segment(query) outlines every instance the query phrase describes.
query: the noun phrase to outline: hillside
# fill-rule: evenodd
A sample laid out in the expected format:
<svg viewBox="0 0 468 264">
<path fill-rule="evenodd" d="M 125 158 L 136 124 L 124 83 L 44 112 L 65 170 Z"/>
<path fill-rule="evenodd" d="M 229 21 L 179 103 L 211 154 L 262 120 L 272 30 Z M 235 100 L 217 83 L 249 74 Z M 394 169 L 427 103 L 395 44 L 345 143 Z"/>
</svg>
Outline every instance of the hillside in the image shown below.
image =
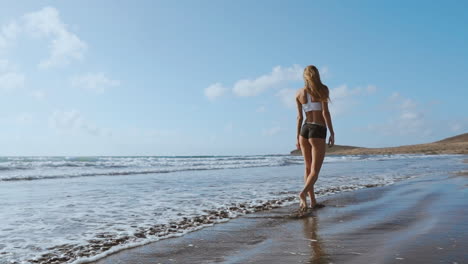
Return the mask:
<svg viewBox="0 0 468 264">
<path fill-rule="evenodd" d="M 431 143 L 392 147 L 380 148 L 368 148 L 349 146 L 336 145 L 331 148 L 327 148 L 327 154 L 348 155 L 355 155 L 400 154 L 468 154 L 468 132 L 463 134 L 459 135 Z M 300 149 L 291 151 L 291 155 L 301 155 Z"/>
<path fill-rule="evenodd" d="M 457 143 L 468 142 L 468 133 L 464 133 L 456 136 L 450 137 L 433 143 Z"/>
</svg>

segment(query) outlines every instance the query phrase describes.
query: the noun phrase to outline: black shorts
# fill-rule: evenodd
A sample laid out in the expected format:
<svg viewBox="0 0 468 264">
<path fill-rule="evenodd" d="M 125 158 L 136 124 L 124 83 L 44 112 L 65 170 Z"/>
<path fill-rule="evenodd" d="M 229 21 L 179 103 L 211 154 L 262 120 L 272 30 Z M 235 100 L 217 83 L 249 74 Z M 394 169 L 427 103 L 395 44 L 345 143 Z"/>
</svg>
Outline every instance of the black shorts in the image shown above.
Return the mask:
<svg viewBox="0 0 468 264">
<path fill-rule="evenodd" d="M 308 139 L 311 138 L 321 138 L 326 139 L 327 133 L 327 127 L 320 124 L 314 123 L 309 123 L 307 122 L 303 124 L 303 125 L 300 132 L 300 135 Z"/>
</svg>

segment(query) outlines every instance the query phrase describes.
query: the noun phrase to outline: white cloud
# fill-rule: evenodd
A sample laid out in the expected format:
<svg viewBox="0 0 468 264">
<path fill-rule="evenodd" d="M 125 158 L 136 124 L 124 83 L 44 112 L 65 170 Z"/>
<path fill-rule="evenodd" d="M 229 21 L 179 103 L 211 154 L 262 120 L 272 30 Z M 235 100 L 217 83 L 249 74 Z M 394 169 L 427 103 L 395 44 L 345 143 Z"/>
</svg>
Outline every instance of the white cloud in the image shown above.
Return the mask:
<svg viewBox="0 0 468 264">
<path fill-rule="evenodd" d="M 230 90 L 232 91 L 234 95 L 241 96 L 255 96 L 269 89 L 275 88 L 279 88 L 289 83 L 289 82 L 302 80 L 303 67 L 295 65 L 287 67 L 278 66 L 274 67 L 270 73 L 251 79 L 242 79 L 235 82 L 232 88 L 227 88 L 220 83 L 215 83 L 204 89 L 205 96 L 212 100 L 223 95 Z"/>
<path fill-rule="evenodd" d="M 357 87 L 353 89 L 348 88 L 348 86 L 344 84 L 332 89 L 331 88 L 330 95 L 331 99 L 334 100 L 338 100 L 352 96 L 357 95 L 363 95 L 370 94 L 374 93 L 377 89 L 374 85 L 369 85 L 365 87 Z"/>
<path fill-rule="evenodd" d="M 0 92 L 8 92 L 22 88 L 25 86 L 25 80 L 26 78 L 24 74 L 19 72 L 17 69 L 16 65 L 14 65 L 9 61 L 4 59 L 0 59 Z"/>
<path fill-rule="evenodd" d="M 259 95 L 269 89 L 280 88 L 291 83 L 291 82 L 302 81 L 304 68 L 301 66 L 296 64 L 289 67 L 275 66 L 270 73 L 249 79 L 243 79 L 236 81 L 231 89 L 236 96 L 241 96 L 243 97 Z M 216 83 L 205 89 L 205 95 L 210 98 L 215 98 L 225 93 L 227 89 L 220 83 Z M 330 75 L 328 67 L 325 66 L 320 69 L 321 76 L 326 78 Z M 212 94 L 212 96 L 208 95 L 207 90 Z M 210 92 L 208 88 L 212 88 Z"/>
<path fill-rule="evenodd" d="M 434 119 L 434 115 L 431 112 L 432 106 L 436 105 L 434 102 L 422 103 L 413 99 L 404 97 L 399 93 L 395 92 L 388 97 L 386 101 L 382 102 L 383 109 L 385 109 L 391 113 L 390 117 L 381 121 L 381 122 L 372 124 L 368 126 L 368 130 L 375 132 L 381 135 L 391 137 L 413 138 L 421 143 L 435 139 L 434 137 L 440 138 L 454 135 L 450 133 L 459 133 L 466 132 L 468 127 L 468 119 L 464 119 L 440 120 Z M 441 125 L 447 129 L 440 129 Z"/>
<path fill-rule="evenodd" d="M 46 7 L 38 11 L 25 14 L 22 18 L 23 24 L 25 28 L 25 31 L 35 36 L 46 37 L 50 39 L 50 57 L 38 63 L 40 68 L 49 68 L 51 67 L 65 65 L 74 60 L 80 60 L 82 59 L 87 48 L 87 44 L 76 35 L 67 29 L 67 25 L 62 22 L 59 13 L 57 9 L 53 7 Z"/>
<path fill-rule="evenodd" d="M 15 90 L 21 88 L 23 88 L 25 83 L 25 76 L 21 73 L 9 71 L 9 72 L 0 73 L 0 91 L 10 91 Z"/>
<path fill-rule="evenodd" d="M 297 92 L 297 90 L 288 88 L 284 89 L 282 89 L 277 92 L 276 95 L 276 96 L 280 98 L 283 104 L 287 107 L 291 108 L 295 106 L 296 105 L 295 100 L 295 96 Z"/>
<path fill-rule="evenodd" d="M 368 126 L 371 130 L 375 130 L 385 135 L 400 136 L 412 135 L 427 136 L 432 135 L 432 122 L 426 118 L 427 114 L 427 110 L 420 107 L 418 103 L 412 99 L 406 98 L 395 92 L 388 99 L 388 109 L 393 113 L 393 117 L 382 124 Z"/>
<path fill-rule="evenodd" d="M 56 111 L 50 116 L 49 121 L 49 125 L 53 128 L 60 132 L 74 132 L 79 131 L 77 132 L 83 131 L 89 134 L 97 136 L 106 135 L 110 134 L 109 132 L 99 128 L 85 119 L 83 117 L 79 112 L 75 110 L 69 111 Z"/>
<path fill-rule="evenodd" d="M 13 21 L 1 27 L 1 34 L 5 39 L 10 40 L 16 39 L 16 38 L 21 32 L 21 27 L 14 21 Z"/>
<path fill-rule="evenodd" d="M 0 91 L 9 92 L 24 88 L 26 79 L 25 75 L 17 70 L 18 67 L 9 61 L 4 59 L 0 59 Z M 41 100 L 45 98 L 45 93 L 41 90 L 23 90 L 27 96 L 30 96 L 36 99 Z"/>
<path fill-rule="evenodd" d="M 49 41 L 49 45 L 50 53 L 49 57 L 41 61 L 38 65 L 41 68 L 48 68 L 70 64 L 71 61 L 83 59 L 84 54 L 87 49 L 87 44 L 76 35 L 68 30 L 66 24 L 62 22 L 58 10 L 53 7 L 45 7 L 38 11 L 25 14 L 18 19 L 12 21 L 7 24 L 2 26 L 0 32 L 0 52 L 13 45 L 20 33 L 30 37 L 42 38 Z"/>
<path fill-rule="evenodd" d="M 269 73 L 250 79 L 242 79 L 235 82 L 232 88 L 227 88 L 220 83 L 214 83 L 204 90 L 205 96 L 212 100 L 213 100 L 231 90 L 234 95 L 245 97 L 258 95 L 268 90 L 273 89 L 277 90 L 275 96 L 279 97 L 283 104 L 288 107 L 295 107 L 295 99 L 296 89 L 284 88 L 282 87 L 291 85 L 291 83 L 303 80 L 303 72 L 304 70 L 302 66 L 295 64 L 290 67 L 274 66 L 270 73 Z M 329 76 L 329 71 L 327 65 L 320 70 L 322 76 Z M 257 109 L 257 113 L 264 111 L 264 106 Z M 368 90 L 370 91 L 376 88 L 368 86 Z"/>
<path fill-rule="evenodd" d="M 21 27 L 14 21 L 2 26 L 0 29 L 0 52 L 5 51 L 17 37 L 21 31 Z"/>
<path fill-rule="evenodd" d="M 213 100 L 223 95 L 227 90 L 228 89 L 224 87 L 219 83 L 215 83 L 206 88 L 205 87 L 204 93 L 207 98 L 211 100 Z"/>
<path fill-rule="evenodd" d="M 40 90 L 32 90 L 30 91 L 29 91 L 28 95 L 38 100 L 42 100 L 44 99 L 46 95 L 44 91 Z"/>
<path fill-rule="evenodd" d="M 220 83 L 215 83 L 204 89 L 204 94 L 211 100 L 223 95 L 230 89 L 234 95 L 243 97 L 256 96 L 270 89 L 282 89 L 276 93 L 276 96 L 280 97 L 284 104 L 289 107 L 294 106 L 294 98 L 295 90 L 282 87 L 291 85 L 291 83 L 303 80 L 303 67 L 299 65 L 292 65 L 291 67 L 275 66 L 271 72 L 251 79 L 242 79 L 235 82 L 232 88 L 227 88 Z M 329 76 L 329 70 L 327 65 L 320 70 L 322 76 L 326 77 Z M 292 99 L 287 97 L 293 93 Z"/>
<path fill-rule="evenodd" d="M 55 111 L 49 119 L 51 127 L 61 130 L 76 129 L 80 127 L 82 121 L 81 114 L 74 110 L 70 111 Z"/>
<path fill-rule="evenodd" d="M 329 105 L 330 110 L 333 116 L 338 116 L 350 112 L 351 109 L 359 103 L 359 97 L 369 95 L 374 93 L 377 89 L 375 86 L 371 85 L 364 87 L 357 87 L 352 89 L 344 84 L 330 90 L 330 96 L 331 102 Z"/>
<path fill-rule="evenodd" d="M 271 73 L 263 75 L 253 79 L 244 79 L 237 81 L 234 85 L 232 89 L 233 93 L 238 96 L 254 96 L 259 94 L 265 91 L 265 90 L 283 85 L 289 81 L 298 81 L 302 79 L 303 68 L 298 65 L 294 65 L 291 67 L 286 67 L 286 68 L 279 66 L 274 67 Z"/>
<path fill-rule="evenodd" d="M 263 135 L 266 136 L 273 136 L 277 134 L 282 130 L 280 126 L 274 126 L 268 129 L 264 129 L 262 132 Z"/>
<path fill-rule="evenodd" d="M 88 73 L 80 76 L 76 76 L 71 79 L 71 83 L 73 87 L 78 87 L 93 91 L 98 93 L 102 93 L 110 87 L 115 87 L 120 85 L 122 83 L 118 80 L 114 80 L 109 78 L 102 73 Z"/>
</svg>

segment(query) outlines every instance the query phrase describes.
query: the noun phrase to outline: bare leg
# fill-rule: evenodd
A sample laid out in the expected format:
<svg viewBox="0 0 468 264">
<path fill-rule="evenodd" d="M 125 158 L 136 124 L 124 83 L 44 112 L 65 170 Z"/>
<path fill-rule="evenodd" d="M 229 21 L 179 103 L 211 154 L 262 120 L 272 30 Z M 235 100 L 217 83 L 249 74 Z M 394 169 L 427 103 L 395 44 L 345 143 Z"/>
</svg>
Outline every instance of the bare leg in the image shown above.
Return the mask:
<svg viewBox="0 0 468 264">
<path fill-rule="evenodd" d="M 310 159 L 311 158 L 306 164 L 309 164 L 304 167 L 306 167 L 304 177 L 304 184 L 306 184 L 308 176 L 310 175 L 312 164 L 312 151 L 310 148 L 309 152 L 311 153 Z M 308 193 L 312 206 L 315 202 L 315 198 L 313 186 L 308 192 Z"/>
<path fill-rule="evenodd" d="M 314 191 L 314 186 L 312 185 L 308 192 L 311 203 L 310 202 L 310 207 L 313 208 L 317 203 Z M 307 182 L 306 180 L 306 182 L 305 185 Z"/>
<path fill-rule="evenodd" d="M 312 187 L 308 192 L 309 197 L 311 202 L 311 207 L 313 207 L 316 203 L 314 191 L 313 185 Z M 305 184 L 307 181 L 308 180 L 305 180 Z"/>
<path fill-rule="evenodd" d="M 315 194 L 313 189 L 314 185 L 318 178 L 319 173 L 325 156 L 325 148 L 326 144 L 324 139 L 316 138 L 312 138 L 308 140 L 312 146 L 312 164 L 310 173 L 307 178 L 305 185 L 301 193 L 300 192 L 300 197 L 305 197 L 306 193 L 310 193 L 311 191 L 313 197 L 311 199 L 312 204 L 311 205 L 313 208 L 316 204 Z"/>
<path fill-rule="evenodd" d="M 305 184 L 307 182 L 307 178 L 310 173 L 312 164 L 312 147 L 310 142 L 305 138 L 301 136 L 300 136 L 299 140 L 302 153 L 304 158 L 305 168 L 304 180 Z M 302 197 L 300 197 L 300 209 L 306 210 L 307 206 L 307 200 L 305 195 Z M 311 201 L 312 201 L 313 193 L 312 195 L 309 191 L 309 197 L 311 197 Z"/>
</svg>

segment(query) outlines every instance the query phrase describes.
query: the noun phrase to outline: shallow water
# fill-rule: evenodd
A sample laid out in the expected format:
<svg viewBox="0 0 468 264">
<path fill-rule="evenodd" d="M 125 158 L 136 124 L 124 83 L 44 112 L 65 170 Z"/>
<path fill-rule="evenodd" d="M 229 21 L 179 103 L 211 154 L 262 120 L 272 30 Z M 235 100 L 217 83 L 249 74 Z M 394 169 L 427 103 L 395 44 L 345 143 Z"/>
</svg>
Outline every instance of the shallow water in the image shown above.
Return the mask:
<svg viewBox="0 0 468 264">
<path fill-rule="evenodd" d="M 0 263 L 46 263 L 55 259 L 57 263 L 76 263 L 102 256 L 119 249 L 177 235 L 247 213 L 286 205 L 297 202 L 296 197 L 303 183 L 303 171 L 302 158 L 285 155 L 270 155 L 266 156 L 154 157 L 91 157 L 87 158 L 59 157 L 0 157 Z M 444 174 L 466 168 L 462 161 L 467 155 L 389 155 L 365 156 L 331 156 L 327 157 L 315 189 L 321 196 L 337 192 L 390 184 L 405 179 L 433 174 Z"/>
</svg>

